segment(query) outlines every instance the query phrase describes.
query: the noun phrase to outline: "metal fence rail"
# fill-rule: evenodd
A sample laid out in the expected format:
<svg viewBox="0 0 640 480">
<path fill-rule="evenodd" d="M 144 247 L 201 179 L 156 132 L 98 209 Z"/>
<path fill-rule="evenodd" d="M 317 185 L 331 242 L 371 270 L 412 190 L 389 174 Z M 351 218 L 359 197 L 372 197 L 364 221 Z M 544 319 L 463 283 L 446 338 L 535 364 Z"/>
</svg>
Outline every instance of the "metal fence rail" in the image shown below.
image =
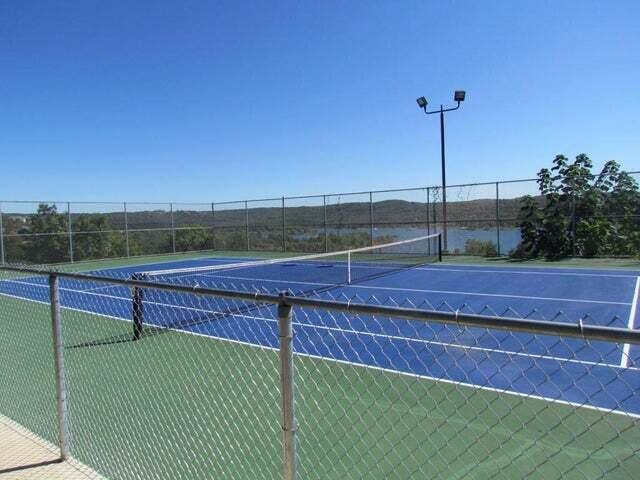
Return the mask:
<svg viewBox="0 0 640 480">
<path fill-rule="evenodd" d="M 0 339 L 7 370 L 18 375 L 32 364 L 51 363 L 49 380 L 43 372 L 25 382 L 8 381 L 0 394 L 0 411 L 58 441 L 62 455 L 74 456 L 110 478 L 437 478 L 465 477 L 471 468 L 487 477 L 518 478 L 544 474 L 544 478 L 633 478 L 640 466 L 640 359 L 624 345 L 640 345 L 640 331 L 581 322 L 543 321 L 462 312 L 418 309 L 322 297 L 247 291 L 240 285 L 206 288 L 164 284 L 122 277 L 117 271 L 100 276 L 4 265 L 0 270 L 0 320 L 6 332 Z M 133 341 L 131 287 L 145 291 L 145 334 Z M 32 399 L 55 383 L 57 408 L 24 408 L 25 383 Z M 55 410 L 58 434 L 51 433 L 51 420 L 32 419 Z M 633 357 L 624 368 L 610 360 L 621 355 Z M 49 337 L 50 349 L 34 349 L 31 343 L 41 344 Z"/>
<path fill-rule="evenodd" d="M 443 222 L 443 193 L 441 187 L 427 187 L 286 197 L 223 202 L 188 203 L 108 202 L 48 202 L 0 201 L 0 264 L 21 262 L 36 263 L 58 263 L 90 259 L 209 250 L 318 252 L 384 243 L 392 239 L 403 239 L 448 230 L 448 244 L 444 247 L 451 254 L 480 254 L 503 255 L 516 248 L 521 239 L 517 224 L 520 197 L 538 194 L 536 179 L 506 181 L 447 186 L 448 212 L 446 226 Z M 47 214 L 38 211 L 41 203 L 54 208 L 56 217 L 46 225 L 31 220 Z"/>
</svg>

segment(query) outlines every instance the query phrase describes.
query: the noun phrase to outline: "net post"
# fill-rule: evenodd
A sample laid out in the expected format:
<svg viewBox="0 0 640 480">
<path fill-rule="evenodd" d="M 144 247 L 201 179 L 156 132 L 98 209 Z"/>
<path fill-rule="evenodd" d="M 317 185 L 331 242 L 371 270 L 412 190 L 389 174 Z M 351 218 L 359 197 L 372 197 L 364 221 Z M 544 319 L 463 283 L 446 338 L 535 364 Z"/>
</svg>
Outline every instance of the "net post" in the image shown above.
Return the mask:
<svg viewBox="0 0 640 480">
<path fill-rule="evenodd" d="M 52 273 L 49 277 L 50 303 L 52 326 L 52 332 L 54 356 L 54 365 L 56 388 L 56 400 L 58 431 L 58 437 L 60 452 L 60 458 L 64 461 L 69 457 L 68 426 L 66 392 L 65 375 L 63 353 L 63 345 L 61 319 L 60 312 L 59 279 L 57 275 Z"/>
<path fill-rule="evenodd" d="M 125 238 L 125 242 L 126 254 L 127 258 L 130 257 L 130 246 L 129 239 L 128 218 L 127 203 L 123 201 L 124 222 Z"/>
<path fill-rule="evenodd" d="M 171 225 L 172 247 L 172 251 L 175 255 L 176 251 L 176 236 L 174 220 L 173 203 L 170 203 L 170 219 Z"/>
<path fill-rule="evenodd" d="M 442 233 L 438 233 L 438 261 L 441 262 L 442 262 Z"/>
<path fill-rule="evenodd" d="M 351 284 L 351 253 L 349 250 L 347 253 L 347 283 L 350 284 Z"/>
<path fill-rule="evenodd" d="M 132 297 L 132 310 L 133 332 L 133 341 L 137 341 L 141 338 L 143 330 L 144 314 L 144 294 L 143 289 L 134 285 Z M 140 275 L 134 274 L 132 277 L 133 280 L 138 280 L 142 279 Z"/>
<path fill-rule="evenodd" d="M 68 228 L 69 250 L 69 254 L 70 262 L 72 263 L 74 262 L 73 251 L 73 237 L 72 230 L 71 213 L 71 209 L 70 202 L 67 202 L 67 216 Z"/>
<path fill-rule="evenodd" d="M 0 265 L 4 265 L 5 263 L 4 241 L 3 219 L 2 212 L 2 206 L 0 203 Z"/>
<path fill-rule="evenodd" d="M 497 243 L 496 248 L 498 256 L 500 256 L 500 219 L 499 196 L 499 182 L 496 182 L 495 186 L 496 198 L 496 235 Z"/>
<path fill-rule="evenodd" d="M 285 198 L 283 195 L 282 200 L 282 252 L 286 252 L 286 217 L 285 202 Z"/>
<path fill-rule="evenodd" d="M 296 432 L 297 428 L 295 416 L 294 380 L 293 347 L 292 308 L 286 301 L 286 293 L 280 293 L 281 300 L 278 306 L 279 339 L 280 345 L 279 352 L 280 362 L 281 396 L 281 405 L 283 440 L 283 480 L 293 480 L 297 478 L 296 469 L 297 465 L 296 452 Z"/>
</svg>

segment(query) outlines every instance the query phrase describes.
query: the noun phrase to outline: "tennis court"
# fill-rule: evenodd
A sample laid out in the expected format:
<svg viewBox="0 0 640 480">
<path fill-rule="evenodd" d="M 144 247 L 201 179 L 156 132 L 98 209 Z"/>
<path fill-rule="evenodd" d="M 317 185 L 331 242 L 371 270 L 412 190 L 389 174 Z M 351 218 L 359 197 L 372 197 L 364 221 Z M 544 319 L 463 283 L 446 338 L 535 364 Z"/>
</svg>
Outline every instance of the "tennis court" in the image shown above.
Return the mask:
<svg viewBox="0 0 640 480">
<path fill-rule="evenodd" d="M 211 257 L 114 268 L 92 273 L 126 279 L 141 272 L 162 272 L 169 283 L 257 292 L 288 291 L 298 295 L 445 311 L 588 323 L 607 326 L 637 328 L 640 272 L 625 270 L 603 270 L 474 266 L 431 263 L 391 270 L 364 259 L 351 262 L 355 282 L 336 281 L 336 275 L 343 276 L 331 258 L 318 263 L 288 261 L 266 266 L 250 264 L 255 258 Z M 295 349 L 298 355 L 469 386 L 482 390 L 497 391 L 640 416 L 640 399 L 633 393 L 640 390 L 640 349 L 636 346 L 615 346 L 605 343 L 546 337 L 431 324 L 425 325 L 405 320 L 367 317 L 348 318 L 328 312 L 308 311 L 294 317 Z M 240 307 L 208 299 L 148 289 L 144 297 L 144 327 L 160 327 L 265 348 L 277 349 L 277 325 L 274 306 L 257 304 Z M 126 287 L 61 279 L 61 300 L 63 307 L 129 322 L 132 318 L 132 292 Z M 1 280 L 0 294 L 46 303 L 49 288 L 44 277 Z M 216 266 L 248 262 L 249 267 L 216 270 Z"/>
</svg>

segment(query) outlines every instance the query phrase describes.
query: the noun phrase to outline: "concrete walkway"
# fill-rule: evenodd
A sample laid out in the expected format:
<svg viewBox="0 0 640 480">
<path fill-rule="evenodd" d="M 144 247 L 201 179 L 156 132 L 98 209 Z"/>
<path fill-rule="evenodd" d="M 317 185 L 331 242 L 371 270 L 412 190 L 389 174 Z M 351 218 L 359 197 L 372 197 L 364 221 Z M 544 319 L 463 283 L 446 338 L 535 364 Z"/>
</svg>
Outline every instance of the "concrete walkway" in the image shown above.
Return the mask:
<svg viewBox="0 0 640 480">
<path fill-rule="evenodd" d="M 72 460 L 60 462 L 58 448 L 30 432 L 6 417 L 0 415 L 0 480 L 15 479 L 77 480 L 98 479 L 103 480 L 104 478 L 84 465 Z"/>
</svg>

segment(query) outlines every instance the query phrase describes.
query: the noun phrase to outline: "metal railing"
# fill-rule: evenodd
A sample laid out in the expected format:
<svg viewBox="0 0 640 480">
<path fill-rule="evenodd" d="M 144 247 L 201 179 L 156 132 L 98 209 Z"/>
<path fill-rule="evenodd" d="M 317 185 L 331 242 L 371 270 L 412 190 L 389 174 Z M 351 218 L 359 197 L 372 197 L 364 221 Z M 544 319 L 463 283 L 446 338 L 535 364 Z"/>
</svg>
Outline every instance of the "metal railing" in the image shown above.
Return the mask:
<svg viewBox="0 0 640 480">
<path fill-rule="evenodd" d="M 357 299 L 338 301 L 325 291 L 321 296 L 251 291 L 239 283 L 210 288 L 164 284 L 123 277 L 120 271 L 86 274 L 7 266 L 0 268 L 0 318 L 9 333 L 0 339 L 12 368 L 0 398 L 0 411 L 58 442 L 62 457 L 73 456 L 110 478 L 220 478 L 389 478 L 449 478 L 464 475 L 470 464 L 492 476 L 522 477 L 544 473 L 546 478 L 604 478 L 611 474 L 630 479 L 637 473 L 640 400 L 638 388 L 640 331 L 579 321 L 543 320 L 368 303 Z M 34 418 L 47 410 L 24 411 L 25 382 L 32 397 L 39 381 L 49 385 L 45 372 L 25 381 L 23 370 L 39 364 L 55 383 L 57 432 Z M 129 292 L 132 287 L 146 290 L 148 331 L 135 342 L 129 318 L 133 304 Z M 49 333 L 54 364 L 46 369 L 51 353 L 41 346 Z"/>
</svg>

